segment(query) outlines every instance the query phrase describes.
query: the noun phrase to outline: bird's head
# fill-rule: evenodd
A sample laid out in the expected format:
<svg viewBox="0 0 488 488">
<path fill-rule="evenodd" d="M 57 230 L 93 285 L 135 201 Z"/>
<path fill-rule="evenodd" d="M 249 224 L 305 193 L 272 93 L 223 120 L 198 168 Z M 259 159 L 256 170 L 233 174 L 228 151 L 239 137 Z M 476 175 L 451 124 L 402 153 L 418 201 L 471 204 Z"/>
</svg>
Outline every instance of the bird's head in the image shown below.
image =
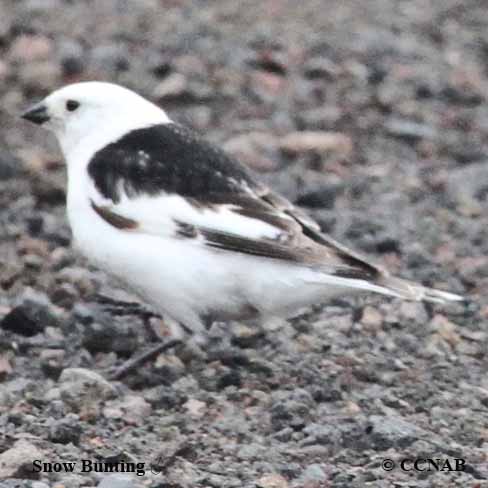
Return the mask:
<svg viewBox="0 0 488 488">
<path fill-rule="evenodd" d="M 66 157 L 81 144 L 88 144 L 92 150 L 96 150 L 105 145 L 116 140 L 131 130 L 160 123 L 165 123 L 170 121 L 165 112 L 160 108 L 129 89 L 111 83 L 91 81 L 68 85 L 53 92 L 41 101 L 27 110 L 22 114 L 23 118 L 48 129 L 54 132 Z"/>
</svg>

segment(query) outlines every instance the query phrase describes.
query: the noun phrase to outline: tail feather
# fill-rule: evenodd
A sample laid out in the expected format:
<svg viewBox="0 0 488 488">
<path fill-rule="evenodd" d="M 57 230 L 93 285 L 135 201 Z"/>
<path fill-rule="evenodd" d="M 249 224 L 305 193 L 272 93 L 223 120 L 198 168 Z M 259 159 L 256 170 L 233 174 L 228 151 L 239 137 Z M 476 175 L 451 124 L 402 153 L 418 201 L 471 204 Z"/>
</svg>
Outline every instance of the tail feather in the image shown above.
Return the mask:
<svg viewBox="0 0 488 488">
<path fill-rule="evenodd" d="M 423 301 L 442 304 L 453 301 L 466 301 L 466 299 L 459 295 L 448 292 L 442 291 L 427 287 L 399 278 L 388 276 L 382 279 L 381 286 L 387 289 L 397 296 L 406 300 Z"/>
</svg>

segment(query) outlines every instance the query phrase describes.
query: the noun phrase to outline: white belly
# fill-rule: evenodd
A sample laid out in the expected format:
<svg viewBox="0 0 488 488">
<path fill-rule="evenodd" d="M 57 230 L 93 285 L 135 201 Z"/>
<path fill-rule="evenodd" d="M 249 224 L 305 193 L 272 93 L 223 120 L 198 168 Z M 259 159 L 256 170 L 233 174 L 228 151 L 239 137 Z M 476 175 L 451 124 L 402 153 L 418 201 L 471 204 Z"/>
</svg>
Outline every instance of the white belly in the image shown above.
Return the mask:
<svg viewBox="0 0 488 488">
<path fill-rule="evenodd" d="M 323 274 L 308 268 L 288 264 L 275 260 L 250 256 L 232 252 L 212 250 L 189 239 L 163 237 L 117 229 L 104 221 L 88 206 L 68 206 L 68 213 L 73 232 L 75 244 L 85 256 L 95 264 L 123 281 L 134 291 L 158 310 L 193 329 L 201 329 L 203 316 L 239 317 L 255 308 L 263 316 L 287 316 L 301 307 L 313 304 L 340 293 L 343 288 L 324 284 Z"/>
</svg>

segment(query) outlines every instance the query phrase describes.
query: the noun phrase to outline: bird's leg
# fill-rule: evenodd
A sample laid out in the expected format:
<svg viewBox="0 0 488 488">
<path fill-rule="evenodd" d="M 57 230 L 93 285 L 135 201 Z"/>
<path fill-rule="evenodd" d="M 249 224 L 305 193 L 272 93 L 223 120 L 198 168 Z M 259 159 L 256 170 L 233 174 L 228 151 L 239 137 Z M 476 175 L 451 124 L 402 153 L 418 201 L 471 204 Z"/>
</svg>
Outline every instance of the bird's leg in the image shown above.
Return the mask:
<svg viewBox="0 0 488 488">
<path fill-rule="evenodd" d="M 149 330 L 150 334 L 160 342 L 158 344 L 142 354 L 132 359 L 128 360 L 109 374 L 110 379 L 114 380 L 118 380 L 126 376 L 131 372 L 148 362 L 153 360 L 161 353 L 183 343 L 183 339 L 185 334 L 181 327 L 175 322 L 172 319 L 168 318 L 164 321 L 169 325 L 171 339 L 164 340 L 151 325 L 150 320 L 151 318 L 156 317 L 161 318 L 161 315 L 154 314 L 145 317 L 144 322 L 145 327 Z"/>
<path fill-rule="evenodd" d="M 157 318 L 162 319 L 161 315 L 150 310 L 136 302 L 130 302 L 118 300 L 100 294 L 95 297 L 95 301 L 111 314 L 118 316 L 135 315 L 141 317 L 145 328 L 152 340 L 157 340 L 158 344 L 142 354 L 132 359 L 128 360 L 115 370 L 108 373 L 109 379 L 116 380 L 121 379 L 140 366 L 154 359 L 161 353 L 182 343 L 184 333 L 181 327 L 169 320 L 171 335 L 171 339 L 164 341 L 151 325 L 151 318 Z"/>
<path fill-rule="evenodd" d="M 165 342 L 161 342 L 151 349 L 133 359 L 127 361 L 109 375 L 110 379 L 115 380 L 121 379 L 140 366 L 156 358 L 161 353 L 182 343 L 181 339 L 177 338 L 175 339 L 171 339 Z"/>
</svg>

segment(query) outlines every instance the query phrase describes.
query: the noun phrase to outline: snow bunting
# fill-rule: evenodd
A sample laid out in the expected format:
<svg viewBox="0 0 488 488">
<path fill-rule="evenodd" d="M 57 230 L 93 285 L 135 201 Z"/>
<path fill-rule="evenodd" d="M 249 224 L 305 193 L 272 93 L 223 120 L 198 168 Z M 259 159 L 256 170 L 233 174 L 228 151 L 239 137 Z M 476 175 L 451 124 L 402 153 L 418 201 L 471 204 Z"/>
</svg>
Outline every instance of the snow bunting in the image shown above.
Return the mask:
<svg viewBox="0 0 488 488">
<path fill-rule="evenodd" d="M 173 122 L 162 109 L 133 92 L 120 86 L 101 82 L 83 82 L 61 88 L 24 113 L 23 118 L 52 130 L 57 137 L 67 163 L 68 175 L 67 210 L 75 245 L 95 264 L 123 281 L 146 302 L 192 331 L 201 332 L 214 320 L 240 320 L 292 315 L 297 309 L 357 291 L 369 291 L 406 299 L 439 302 L 463 300 L 459 295 L 436 290 L 392 276 L 386 271 L 322 233 L 317 223 L 288 201 L 255 179 L 244 166 L 188 129 Z"/>
</svg>

